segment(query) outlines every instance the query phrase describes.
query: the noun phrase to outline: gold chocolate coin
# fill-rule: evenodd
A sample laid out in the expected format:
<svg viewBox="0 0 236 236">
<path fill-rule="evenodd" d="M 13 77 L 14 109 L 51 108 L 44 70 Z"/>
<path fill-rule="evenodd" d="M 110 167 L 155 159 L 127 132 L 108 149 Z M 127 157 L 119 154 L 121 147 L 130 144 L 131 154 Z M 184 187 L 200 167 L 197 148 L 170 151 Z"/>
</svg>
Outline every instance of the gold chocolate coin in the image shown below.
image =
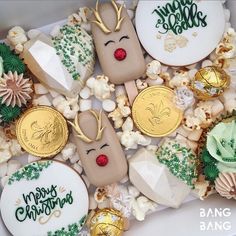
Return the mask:
<svg viewBox="0 0 236 236">
<path fill-rule="evenodd" d="M 152 86 L 145 89 L 135 98 L 132 109 L 132 114 L 134 122 L 138 129 L 145 134 L 152 137 L 160 137 L 165 136 L 171 133 L 178 127 L 182 120 L 183 115 L 181 110 L 176 107 L 173 101 L 174 93 L 171 89 L 163 86 Z"/>
<path fill-rule="evenodd" d="M 25 112 L 20 118 L 17 123 L 16 128 L 16 133 L 18 141 L 22 148 L 29 153 L 36 156 L 41 157 L 51 157 L 59 153 L 67 143 L 69 133 L 67 123 L 64 117 L 59 112 L 54 109 L 50 107 L 44 106 L 39 106 L 30 109 Z"/>
</svg>

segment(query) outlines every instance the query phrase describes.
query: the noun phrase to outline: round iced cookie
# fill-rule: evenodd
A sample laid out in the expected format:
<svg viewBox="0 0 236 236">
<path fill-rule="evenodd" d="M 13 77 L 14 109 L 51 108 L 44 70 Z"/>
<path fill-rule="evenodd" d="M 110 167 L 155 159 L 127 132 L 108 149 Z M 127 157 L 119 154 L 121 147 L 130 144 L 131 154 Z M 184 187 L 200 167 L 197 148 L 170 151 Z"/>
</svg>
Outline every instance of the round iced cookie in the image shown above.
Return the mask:
<svg viewBox="0 0 236 236">
<path fill-rule="evenodd" d="M 2 218 L 7 228 L 13 235 L 22 236 L 49 236 L 64 235 L 77 236 L 85 221 L 88 211 L 89 200 L 88 199 L 88 193 L 85 185 L 78 173 L 68 166 L 58 161 L 46 160 L 32 163 L 20 169 L 11 176 L 3 190 L 1 198 L 1 212 Z"/>
<path fill-rule="evenodd" d="M 157 0 L 155 1 L 139 1 L 136 13 L 136 27 L 138 36 L 143 46 L 150 55 L 154 58 L 165 64 L 175 66 L 181 66 L 193 64 L 203 59 L 212 52 L 220 41 L 223 35 L 225 27 L 225 20 L 223 8 L 221 1 L 207 1 L 185 0 L 174 0 L 170 1 L 162 0 Z"/>
</svg>

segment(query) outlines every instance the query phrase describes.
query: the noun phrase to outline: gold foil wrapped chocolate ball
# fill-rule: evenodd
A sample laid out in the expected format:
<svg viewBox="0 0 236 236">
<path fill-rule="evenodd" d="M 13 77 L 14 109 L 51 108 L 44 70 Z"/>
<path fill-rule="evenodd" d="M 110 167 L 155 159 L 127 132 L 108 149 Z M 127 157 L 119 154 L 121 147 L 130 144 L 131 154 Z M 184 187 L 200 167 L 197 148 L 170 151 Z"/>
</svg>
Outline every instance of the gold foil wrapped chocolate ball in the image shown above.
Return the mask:
<svg viewBox="0 0 236 236">
<path fill-rule="evenodd" d="M 191 88 L 197 98 L 202 100 L 206 100 L 220 96 L 224 91 L 225 89 L 229 87 L 230 81 L 230 76 L 222 69 L 218 67 L 213 66 L 209 66 L 199 70 L 195 75 L 194 79 L 191 82 Z"/>
<path fill-rule="evenodd" d="M 102 236 L 100 235 L 107 236 L 121 236 L 123 235 L 124 227 L 124 218 L 123 218 L 121 213 L 118 211 L 114 209 L 106 208 L 107 209 L 102 209 L 96 212 L 94 216 L 92 217 L 90 225 L 90 232 L 91 236 Z"/>
</svg>

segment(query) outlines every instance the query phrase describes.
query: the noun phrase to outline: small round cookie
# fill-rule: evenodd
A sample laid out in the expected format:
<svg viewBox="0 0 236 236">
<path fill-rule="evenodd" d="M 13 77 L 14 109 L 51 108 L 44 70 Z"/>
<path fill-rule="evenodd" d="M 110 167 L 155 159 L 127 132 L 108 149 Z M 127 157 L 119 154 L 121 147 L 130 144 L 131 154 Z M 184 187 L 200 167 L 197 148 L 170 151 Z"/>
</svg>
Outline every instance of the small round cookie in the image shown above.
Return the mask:
<svg viewBox="0 0 236 236">
<path fill-rule="evenodd" d="M 15 172 L 9 179 L 2 193 L 1 200 L 1 215 L 4 222 L 9 231 L 14 235 L 21 236 L 46 236 L 65 235 L 76 236 L 84 224 L 88 211 L 88 193 L 85 184 L 77 172 L 68 166 L 58 161 L 44 160 L 29 164 Z"/>
<path fill-rule="evenodd" d="M 193 64 L 201 60 L 210 54 L 216 47 L 223 35 L 225 26 L 225 20 L 223 8 L 221 1 L 206 1 L 184 0 L 175 0 L 171 1 L 161 0 L 156 0 L 154 1 L 139 1 L 136 13 L 136 27 L 139 38 L 143 46 L 150 55 L 154 58 L 165 64 L 173 66 L 181 66 Z"/>
</svg>

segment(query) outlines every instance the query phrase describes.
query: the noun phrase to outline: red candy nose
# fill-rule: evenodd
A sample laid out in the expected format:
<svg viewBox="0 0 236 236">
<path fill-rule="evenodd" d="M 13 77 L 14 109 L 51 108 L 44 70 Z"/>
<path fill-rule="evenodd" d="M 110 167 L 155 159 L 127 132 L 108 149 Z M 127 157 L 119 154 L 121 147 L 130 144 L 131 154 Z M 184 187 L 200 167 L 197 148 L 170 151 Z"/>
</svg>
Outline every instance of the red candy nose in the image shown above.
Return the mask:
<svg viewBox="0 0 236 236">
<path fill-rule="evenodd" d="M 108 157 L 105 155 L 102 154 L 100 155 L 96 158 L 96 161 L 97 165 L 102 167 L 107 165 L 108 163 Z"/>
<path fill-rule="evenodd" d="M 114 55 L 115 59 L 119 61 L 121 61 L 125 59 L 127 55 L 126 51 L 122 48 L 119 48 L 115 50 Z"/>
</svg>

